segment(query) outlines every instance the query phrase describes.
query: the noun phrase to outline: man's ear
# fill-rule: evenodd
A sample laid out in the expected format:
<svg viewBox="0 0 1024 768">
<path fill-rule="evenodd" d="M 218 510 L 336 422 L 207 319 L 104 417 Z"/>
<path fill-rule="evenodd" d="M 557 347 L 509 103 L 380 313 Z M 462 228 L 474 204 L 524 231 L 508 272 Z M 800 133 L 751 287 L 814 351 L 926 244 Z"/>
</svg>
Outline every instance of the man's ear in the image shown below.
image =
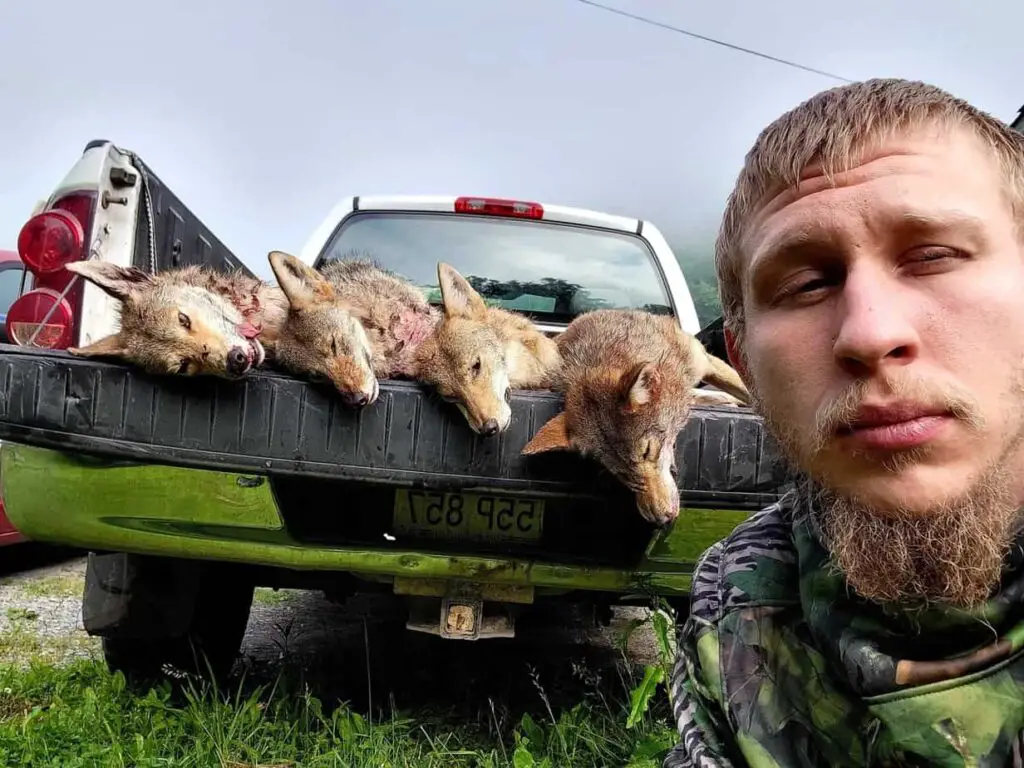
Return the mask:
<svg viewBox="0 0 1024 768">
<path fill-rule="evenodd" d="M 745 382 L 749 381 L 748 376 L 748 372 L 745 365 L 742 353 L 740 349 L 734 332 L 728 328 L 724 328 L 724 336 L 728 361 L 731 366 L 740 376 Z"/>
<path fill-rule="evenodd" d="M 98 357 L 104 357 L 124 359 L 127 355 L 127 349 L 119 333 L 115 333 L 102 338 L 84 347 L 72 347 L 67 350 L 70 354 L 87 358 Z"/>
<path fill-rule="evenodd" d="M 565 415 L 564 410 L 551 419 L 541 427 L 521 451 L 521 455 L 529 455 L 551 451 L 566 450 L 573 450 L 567 432 Z"/>
<path fill-rule="evenodd" d="M 280 287 L 288 300 L 292 311 L 302 311 L 319 302 L 332 300 L 335 295 L 333 287 L 320 273 L 305 264 L 295 256 L 279 251 L 273 251 L 268 254 L 268 259 Z"/>
</svg>

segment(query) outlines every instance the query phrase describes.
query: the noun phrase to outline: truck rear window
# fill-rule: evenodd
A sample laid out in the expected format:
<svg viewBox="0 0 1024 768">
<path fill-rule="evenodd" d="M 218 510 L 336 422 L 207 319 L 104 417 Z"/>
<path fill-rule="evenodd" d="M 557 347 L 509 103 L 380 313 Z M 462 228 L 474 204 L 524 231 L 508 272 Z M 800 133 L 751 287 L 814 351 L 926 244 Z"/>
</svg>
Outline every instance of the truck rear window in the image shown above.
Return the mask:
<svg viewBox="0 0 1024 768">
<path fill-rule="evenodd" d="M 566 323 L 585 311 L 602 308 L 641 309 L 660 314 L 672 314 L 668 292 L 649 245 L 638 236 L 619 232 L 533 220 L 438 213 L 368 211 L 352 216 L 334 235 L 324 254 L 324 261 L 355 256 L 370 257 L 382 266 L 410 280 L 422 289 L 430 302 L 440 304 L 436 264 L 445 261 L 461 273 L 489 304 L 522 312 L 537 322 Z"/>
</svg>

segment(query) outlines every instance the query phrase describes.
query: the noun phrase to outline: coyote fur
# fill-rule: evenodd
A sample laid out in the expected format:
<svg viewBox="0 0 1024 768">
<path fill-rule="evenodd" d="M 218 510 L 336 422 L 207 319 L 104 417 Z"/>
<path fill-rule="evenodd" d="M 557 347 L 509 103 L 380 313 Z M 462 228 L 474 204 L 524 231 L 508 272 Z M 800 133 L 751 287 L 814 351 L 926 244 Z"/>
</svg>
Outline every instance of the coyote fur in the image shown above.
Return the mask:
<svg viewBox="0 0 1024 768">
<path fill-rule="evenodd" d="M 331 381 L 349 407 L 362 407 L 374 403 L 379 395 L 378 378 L 404 378 L 412 376 L 412 358 L 415 347 L 432 331 L 440 315 L 411 283 L 368 260 L 355 258 L 334 261 L 318 272 L 290 254 L 274 250 L 267 257 L 291 308 L 276 347 L 276 362 L 300 376 Z"/>
<path fill-rule="evenodd" d="M 108 357 L 125 361 L 154 374 L 211 375 L 232 379 L 240 378 L 272 354 L 278 328 L 283 323 L 287 304 L 277 287 L 239 272 L 221 273 L 204 266 L 190 266 L 152 274 L 133 268 L 96 260 L 69 263 L 66 267 L 120 301 L 118 331 L 85 346 L 68 349 L 70 353 L 85 357 Z"/>
<path fill-rule="evenodd" d="M 738 374 L 725 362 L 709 354 L 697 339 L 681 330 L 674 318 L 633 310 L 596 310 L 577 317 L 557 340 L 563 361 L 558 389 L 564 393 L 564 410 L 541 427 L 521 452 L 527 455 L 556 450 L 574 450 L 595 459 L 634 493 L 641 516 L 661 526 L 675 520 L 679 511 L 679 494 L 675 479 L 675 441 L 694 404 L 749 404 L 750 396 Z M 702 380 L 718 387 L 725 392 L 704 392 L 694 388 Z"/>
<path fill-rule="evenodd" d="M 417 379 L 434 387 L 442 398 L 457 405 L 474 431 L 485 436 L 494 435 L 506 429 L 511 421 L 510 389 L 549 388 L 561 362 L 557 344 L 533 326 L 525 317 L 496 307 L 489 307 L 463 276 L 446 263 L 438 263 L 438 274 L 444 313 L 434 330 L 415 350 L 413 367 Z"/>
</svg>

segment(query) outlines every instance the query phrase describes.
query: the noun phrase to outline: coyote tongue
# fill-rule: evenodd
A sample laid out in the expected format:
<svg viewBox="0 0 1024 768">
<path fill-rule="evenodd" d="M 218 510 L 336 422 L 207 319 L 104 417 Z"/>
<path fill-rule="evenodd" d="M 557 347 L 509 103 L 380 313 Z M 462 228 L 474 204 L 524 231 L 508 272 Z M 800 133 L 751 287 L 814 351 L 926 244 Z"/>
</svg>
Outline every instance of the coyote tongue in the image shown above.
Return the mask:
<svg viewBox="0 0 1024 768">
<path fill-rule="evenodd" d="M 255 339 L 262 332 L 262 324 L 256 325 L 247 320 L 237 326 L 238 332 L 245 338 L 249 340 Z"/>
</svg>

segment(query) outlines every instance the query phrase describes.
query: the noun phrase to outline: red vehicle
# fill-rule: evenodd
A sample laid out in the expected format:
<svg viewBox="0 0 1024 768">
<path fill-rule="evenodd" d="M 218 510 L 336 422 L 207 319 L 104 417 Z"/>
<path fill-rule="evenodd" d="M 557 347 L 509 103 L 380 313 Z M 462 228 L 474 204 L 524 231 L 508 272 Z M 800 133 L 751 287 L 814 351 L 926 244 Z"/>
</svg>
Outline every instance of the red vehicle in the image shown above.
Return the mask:
<svg viewBox="0 0 1024 768">
<path fill-rule="evenodd" d="M 7 310 L 19 295 L 24 271 L 22 262 L 17 251 L 0 250 L 0 342 L 4 343 L 8 342 L 6 331 L 6 314 Z M 0 547 L 25 541 L 25 537 L 13 527 L 6 515 L 2 498 L 0 496 Z"/>
</svg>

